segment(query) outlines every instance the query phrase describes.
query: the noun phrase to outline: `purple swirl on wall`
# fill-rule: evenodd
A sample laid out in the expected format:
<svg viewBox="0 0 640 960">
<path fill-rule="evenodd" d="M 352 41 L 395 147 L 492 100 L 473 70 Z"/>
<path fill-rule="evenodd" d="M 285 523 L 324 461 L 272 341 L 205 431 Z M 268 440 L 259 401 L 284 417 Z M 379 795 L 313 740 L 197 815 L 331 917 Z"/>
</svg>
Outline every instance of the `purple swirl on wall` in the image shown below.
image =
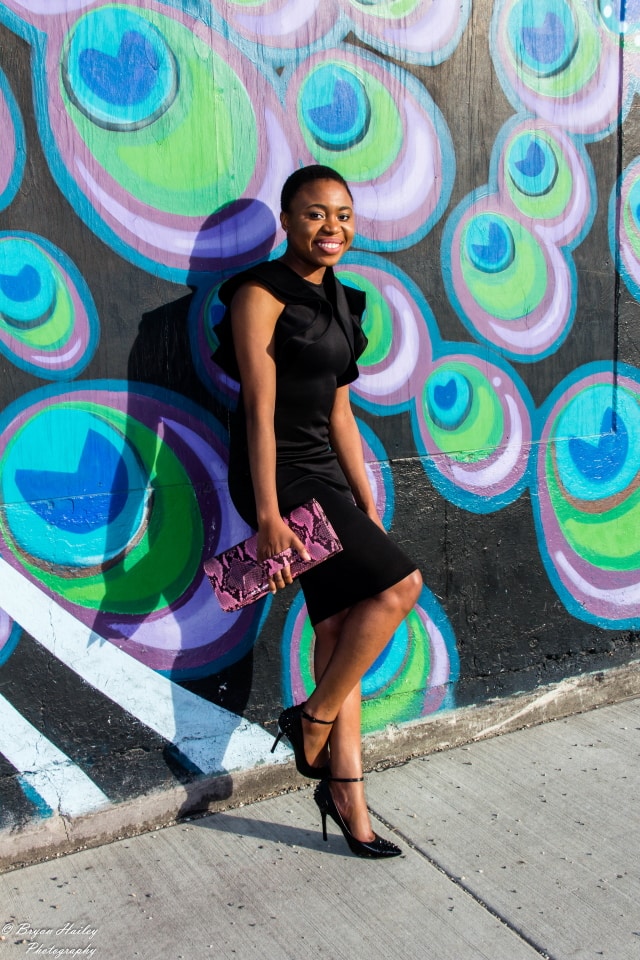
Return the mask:
<svg viewBox="0 0 640 960">
<path fill-rule="evenodd" d="M 231 505 L 226 492 L 227 452 L 221 430 L 205 411 L 169 391 L 116 381 L 90 381 L 61 390 L 50 387 L 26 395 L 3 413 L 0 449 L 0 551 L 4 559 L 88 627 L 150 667 L 180 679 L 210 673 L 238 660 L 252 645 L 264 611 L 264 604 L 231 615 L 222 613 L 201 567 L 204 559 L 244 538 L 249 532 Z"/>
<path fill-rule="evenodd" d="M 283 110 L 273 87 L 244 53 L 204 22 L 170 6 L 151 0 L 136 7 L 94 1 L 83 6 L 83 15 L 45 15 L 38 5 L 32 12 L 15 3 L 17 10 L 43 31 L 33 35 L 36 108 L 43 147 L 59 185 L 84 221 L 118 252 L 149 271 L 182 280 L 190 272 L 222 271 L 263 258 L 282 237 L 276 222 L 280 185 L 296 164 L 296 129 L 286 125 Z"/>
<path fill-rule="evenodd" d="M 432 361 L 432 330 L 437 335 L 435 319 L 421 291 L 413 284 L 408 276 L 396 268 L 387 260 L 370 254 L 350 252 L 342 259 L 337 273 L 342 282 L 362 290 L 368 299 L 363 324 L 369 343 L 359 362 L 359 376 L 350 389 L 355 402 L 379 414 L 383 414 L 407 407 L 422 385 L 425 367 Z"/>
<path fill-rule="evenodd" d="M 509 366 L 497 357 L 491 358 L 486 351 L 449 343 L 440 345 L 436 357 L 427 370 L 423 388 L 415 400 L 411 416 L 418 450 L 425 454 L 423 465 L 433 483 L 446 498 L 474 512 L 486 513 L 499 509 L 517 498 L 528 483 L 532 431 L 531 424 L 532 401 L 526 386 Z"/>
<path fill-rule="evenodd" d="M 470 0 L 453 3 L 449 0 L 414 0 L 401 6 L 391 3 L 372 3 L 365 0 L 264 0 L 256 5 L 228 0 L 211 0 L 226 24 L 243 38 L 259 45 L 274 58 L 309 52 L 320 44 L 327 46 L 353 32 L 369 46 L 403 61 L 431 64 L 439 63 L 451 54 L 458 42 L 468 20 L 471 6 Z"/>
<path fill-rule="evenodd" d="M 569 335 L 577 307 L 577 278 L 571 252 L 590 229 L 595 210 L 595 176 L 586 151 L 558 128 L 542 120 L 517 118 L 507 123 L 499 135 L 493 151 L 490 183 L 466 197 L 449 218 L 442 245 L 443 274 L 451 301 L 468 329 L 479 339 L 483 340 L 513 359 L 531 362 L 555 352 Z"/>
<path fill-rule="evenodd" d="M 618 187 L 612 191 L 609 208 L 609 239 L 612 252 L 619 257 L 619 269 L 629 290 L 636 300 L 640 300 L 640 157 L 632 161 L 622 173 Z"/>
<path fill-rule="evenodd" d="M 626 16 L 620 19 L 620 3 L 602 0 L 589 4 L 573 0 L 497 0 L 494 8 L 491 31 L 491 47 L 495 68 L 506 92 L 516 109 L 528 111 L 570 133 L 591 140 L 607 136 L 618 123 L 620 112 L 626 115 L 638 86 L 638 18 L 630 4 Z M 621 46 L 624 46 L 624 70 L 622 66 Z"/>
<path fill-rule="evenodd" d="M 0 211 L 9 205 L 13 199 L 20 185 L 24 169 L 26 154 L 23 122 L 15 99 L 4 73 L 0 69 L 0 128 L 3 137 L 2 148 L 0 152 Z"/>
<path fill-rule="evenodd" d="M 577 618 L 610 627 L 627 626 L 636 630 L 640 625 L 640 544 L 635 534 L 640 522 L 640 371 L 622 363 L 615 370 L 607 363 L 592 363 L 571 373 L 555 390 L 539 413 L 540 435 L 536 446 L 536 493 L 533 503 L 540 548 L 549 577 L 567 609 Z"/>
<path fill-rule="evenodd" d="M 424 87 L 402 69 L 363 51 L 336 48 L 311 55 L 287 78 L 286 113 L 297 118 L 303 141 L 299 158 L 301 164 L 322 163 L 335 167 L 349 182 L 358 219 L 357 247 L 373 250 L 399 249 L 410 245 L 426 234 L 446 208 L 455 176 L 455 157 L 449 131 L 440 112 Z"/>
</svg>

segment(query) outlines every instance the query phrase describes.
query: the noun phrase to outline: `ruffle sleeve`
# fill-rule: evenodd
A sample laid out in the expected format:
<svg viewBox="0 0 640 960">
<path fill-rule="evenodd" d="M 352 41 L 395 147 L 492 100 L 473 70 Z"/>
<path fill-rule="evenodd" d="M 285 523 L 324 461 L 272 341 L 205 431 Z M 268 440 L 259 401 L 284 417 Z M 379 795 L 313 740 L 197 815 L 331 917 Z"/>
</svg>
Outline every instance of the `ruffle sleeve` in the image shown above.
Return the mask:
<svg viewBox="0 0 640 960">
<path fill-rule="evenodd" d="M 352 287 L 341 284 L 335 277 L 332 271 L 328 272 L 326 285 L 335 305 L 335 314 L 344 331 L 351 350 L 351 361 L 346 371 L 337 381 L 337 387 L 346 385 L 356 380 L 359 374 L 357 361 L 367 347 L 368 341 L 362 327 L 362 320 L 366 304 L 366 296 L 364 292 Z"/>
</svg>

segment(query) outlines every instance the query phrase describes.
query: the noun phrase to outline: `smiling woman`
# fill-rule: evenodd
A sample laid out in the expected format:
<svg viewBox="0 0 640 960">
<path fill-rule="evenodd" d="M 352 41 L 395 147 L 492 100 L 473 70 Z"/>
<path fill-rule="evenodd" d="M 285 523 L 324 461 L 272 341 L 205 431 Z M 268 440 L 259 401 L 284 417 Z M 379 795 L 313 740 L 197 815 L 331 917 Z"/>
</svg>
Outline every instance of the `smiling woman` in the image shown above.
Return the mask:
<svg viewBox="0 0 640 960">
<path fill-rule="evenodd" d="M 333 180 L 324 180 L 304 184 L 290 200 L 285 195 L 281 220 L 282 226 L 287 236 L 287 248 L 282 261 L 311 283 L 321 284 L 326 266 L 333 266 L 351 246 L 355 232 L 351 195 L 346 184 Z"/>
<path fill-rule="evenodd" d="M 288 707 L 279 718 L 279 735 L 290 739 L 299 772 L 321 781 L 314 795 L 325 824 L 327 815 L 336 821 L 354 854 L 369 857 L 398 856 L 400 849 L 372 832 L 362 778 L 360 681 L 418 599 L 423 581 L 413 562 L 386 535 L 366 473 L 360 437 L 349 399 L 349 386 L 358 376 L 357 361 L 368 343 L 360 325 L 366 301 L 363 292 L 339 283 L 332 270 L 352 244 L 355 228 L 351 191 L 342 177 L 329 167 L 314 165 L 297 170 L 285 183 L 281 199 L 281 224 L 287 235 L 287 248 L 281 259 L 254 267 L 223 284 L 218 295 L 228 309 L 218 329 L 220 345 L 215 362 L 241 382 L 240 397 L 231 424 L 229 487 L 233 502 L 244 519 L 258 531 L 258 558 L 269 559 L 292 547 L 307 560 L 305 547 L 281 517 L 312 497 L 319 501 L 342 543 L 342 551 L 299 577 L 315 636 L 314 662 L 316 687 L 305 704 Z M 293 582 L 286 566 L 269 581 L 273 593 Z"/>
</svg>

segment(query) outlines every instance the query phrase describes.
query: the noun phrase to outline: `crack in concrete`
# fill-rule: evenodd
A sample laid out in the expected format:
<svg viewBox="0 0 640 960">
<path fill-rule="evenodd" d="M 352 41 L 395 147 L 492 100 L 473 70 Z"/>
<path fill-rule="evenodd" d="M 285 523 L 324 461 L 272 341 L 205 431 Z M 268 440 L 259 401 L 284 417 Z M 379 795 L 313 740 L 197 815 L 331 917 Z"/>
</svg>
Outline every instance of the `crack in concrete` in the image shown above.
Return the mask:
<svg viewBox="0 0 640 960">
<path fill-rule="evenodd" d="M 556 960 L 549 952 L 520 929 L 510 920 L 485 901 L 466 884 L 462 878 L 453 874 L 424 850 L 393 824 L 369 806 L 368 808 L 371 815 L 383 825 L 406 845 L 468 896 L 490 915 L 532 949 L 544 960 Z"/>
</svg>

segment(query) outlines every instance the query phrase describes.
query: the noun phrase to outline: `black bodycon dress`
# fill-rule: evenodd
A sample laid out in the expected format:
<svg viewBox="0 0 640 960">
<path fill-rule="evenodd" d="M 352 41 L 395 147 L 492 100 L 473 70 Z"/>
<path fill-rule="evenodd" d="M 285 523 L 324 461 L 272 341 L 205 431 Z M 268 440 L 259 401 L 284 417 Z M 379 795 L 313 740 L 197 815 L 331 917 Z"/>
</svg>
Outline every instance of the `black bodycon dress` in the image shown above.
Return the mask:
<svg viewBox="0 0 640 960">
<path fill-rule="evenodd" d="M 363 292 L 341 285 L 330 268 L 326 270 L 323 286 L 309 283 L 280 261 L 271 261 L 248 270 L 223 283 L 218 296 L 227 307 L 237 289 L 248 281 L 258 282 L 285 304 L 275 329 L 276 396 L 274 421 L 276 444 L 276 482 L 280 511 L 284 514 L 314 496 L 323 507 L 343 546 L 343 551 L 299 577 L 312 625 L 392 586 L 414 571 L 417 566 L 356 504 L 329 440 L 329 420 L 337 388 L 355 380 L 358 374 L 356 362 L 368 343 L 360 325 L 365 301 Z M 248 453 L 242 389 L 237 408 L 230 420 L 229 493 L 238 512 L 255 530 L 257 524 Z M 215 330 L 221 343 L 213 358 L 229 374 L 239 380 L 231 333 L 229 311 Z"/>
</svg>

